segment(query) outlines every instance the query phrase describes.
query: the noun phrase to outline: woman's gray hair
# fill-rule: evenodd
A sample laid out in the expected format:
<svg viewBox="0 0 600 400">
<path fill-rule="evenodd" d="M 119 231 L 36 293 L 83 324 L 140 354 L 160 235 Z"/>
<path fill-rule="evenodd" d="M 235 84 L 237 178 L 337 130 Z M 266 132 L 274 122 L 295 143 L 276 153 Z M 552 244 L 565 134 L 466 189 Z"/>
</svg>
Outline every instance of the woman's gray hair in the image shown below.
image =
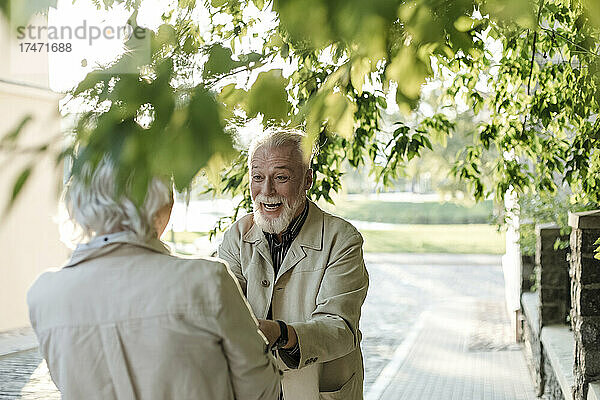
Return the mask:
<svg viewBox="0 0 600 400">
<path fill-rule="evenodd" d="M 157 211 L 173 201 L 172 189 L 162 180 L 155 177 L 150 180 L 143 205 L 139 208 L 124 194 L 117 195 L 113 163 L 104 158 L 94 170 L 88 165 L 84 166 L 80 175 L 71 177 L 64 192 L 64 200 L 71 222 L 81 230 L 80 240 L 89 239 L 96 235 L 120 231 L 131 231 L 141 240 L 146 241 L 156 234 L 154 228 L 153 219 Z"/>
<path fill-rule="evenodd" d="M 253 139 L 249 146 L 248 153 L 248 166 L 250 171 L 252 159 L 257 149 L 261 147 L 265 147 L 270 149 L 288 146 L 294 147 L 302 157 L 305 168 L 309 168 L 314 154 L 316 153 L 314 146 L 311 146 L 305 133 L 299 129 L 292 128 L 270 127 Z"/>
</svg>

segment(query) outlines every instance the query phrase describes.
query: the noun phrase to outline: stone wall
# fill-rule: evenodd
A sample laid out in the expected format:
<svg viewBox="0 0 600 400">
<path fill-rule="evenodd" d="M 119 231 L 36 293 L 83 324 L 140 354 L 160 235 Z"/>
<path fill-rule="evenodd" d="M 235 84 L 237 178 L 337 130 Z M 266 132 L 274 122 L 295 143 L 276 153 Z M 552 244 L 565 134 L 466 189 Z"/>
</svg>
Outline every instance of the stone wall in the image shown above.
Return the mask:
<svg viewBox="0 0 600 400">
<path fill-rule="evenodd" d="M 520 338 L 523 343 L 523 347 L 526 359 L 536 390 L 538 396 L 544 392 L 543 359 L 541 340 L 538 319 L 531 314 L 537 312 L 536 307 L 537 303 L 534 298 L 522 298 L 524 319 L 521 331 L 522 338 Z"/>
<path fill-rule="evenodd" d="M 594 251 L 598 246 L 594 244 L 600 236 L 600 211 L 587 212 L 570 214 L 569 223 L 572 228 L 570 242 L 572 251 L 570 259 L 571 293 L 572 302 L 571 309 L 571 323 L 575 338 L 575 356 L 573 400 L 586 400 L 589 382 L 600 380 L 600 261 L 594 258 Z"/>
<path fill-rule="evenodd" d="M 535 269 L 536 274 L 535 283 L 535 292 L 526 292 L 524 284 L 521 300 L 524 318 L 522 336 L 526 358 L 528 362 L 538 396 L 544 395 L 545 399 L 558 400 L 563 400 L 564 396 L 556 374 L 548 358 L 547 352 L 541 339 L 542 330 L 547 326 L 567 326 L 567 318 L 570 308 L 569 264 L 567 260 L 568 249 L 555 249 L 555 243 L 558 239 L 566 241 L 567 237 L 561 235 L 559 227 L 553 224 L 536 225 L 536 242 Z"/>
<path fill-rule="evenodd" d="M 560 229 L 557 225 L 550 224 L 546 225 L 539 225 L 536 227 L 537 239 L 536 254 L 535 259 L 538 290 L 540 298 L 540 327 L 553 324 L 566 324 L 571 309 L 569 274 L 569 264 L 567 260 L 567 255 L 570 249 L 555 249 L 555 244 L 557 240 L 568 241 L 568 236 L 564 236 L 560 234 Z"/>
<path fill-rule="evenodd" d="M 544 374 L 543 379 L 544 383 L 543 392 L 543 400 L 566 400 L 563 394 L 560 384 L 547 355 L 546 350 L 544 350 L 542 355 L 543 363 L 543 370 Z"/>
<path fill-rule="evenodd" d="M 539 395 L 543 394 L 545 399 L 559 399 L 588 400 L 588 391 L 592 398 L 597 398 L 591 388 L 600 383 L 600 261 L 595 258 L 597 245 L 595 243 L 600 237 L 600 210 L 569 214 L 569 224 L 572 228 L 569 249 L 555 251 L 554 244 L 557 239 L 564 240 L 557 226 L 553 225 L 537 226 L 536 270 L 537 274 L 536 293 L 523 293 L 521 298 L 525 317 L 523 332 L 526 354 L 531 366 Z M 567 316 L 570 317 L 570 324 L 566 324 Z"/>
<path fill-rule="evenodd" d="M 535 286 L 536 281 L 535 264 L 535 256 L 525 255 L 521 255 L 522 274 L 522 278 L 521 287 L 522 292 L 528 292 L 533 290 Z"/>
</svg>

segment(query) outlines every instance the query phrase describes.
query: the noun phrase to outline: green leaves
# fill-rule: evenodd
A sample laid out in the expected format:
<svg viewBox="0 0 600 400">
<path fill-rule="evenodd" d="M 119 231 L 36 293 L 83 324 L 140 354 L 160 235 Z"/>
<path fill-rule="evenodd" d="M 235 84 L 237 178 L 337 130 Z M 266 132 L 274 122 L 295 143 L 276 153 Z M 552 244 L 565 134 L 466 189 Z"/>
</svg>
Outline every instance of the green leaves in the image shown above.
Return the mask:
<svg viewBox="0 0 600 400">
<path fill-rule="evenodd" d="M 328 8 L 328 4 L 320 1 L 312 0 L 273 0 L 273 10 L 278 12 L 281 23 L 289 35 L 293 43 L 297 45 L 301 44 L 305 44 L 314 49 L 323 47 L 331 43 L 334 35 L 332 31 L 331 21 Z"/>
<path fill-rule="evenodd" d="M 7 154 L 9 158 L 5 158 L 2 162 L 7 163 L 12 162 L 13 159 L 17 160 L 17 157 L 22 157 L 26 155 L 34 157 L 44 153 L 48 149 L 48 144 L 43 144 L 25 148 L 19 146 L 19 139 L 26 126 L 33 120 L 32 116 L 27 115 L 17 124 L 15 128 L 6 133 L 0 140 L 0 154 L 3 153 Z M 19 195 L 22 191 L 33 170 L 33 164 L 30 164 L 23 168 L 13 183 L 12 187 L 12 191 L 4 210 L 5 215 L 13 207 Z"/>
<path fill-rule="evenodd" d="M 288 120 L 288 115 L 290 111 L 290 106 L 288 102 L 288 94 L 286 88 L 289 82 L 284 78 L 280 69 L 265 72 L 261 72 L 252 86 L 248 91 L 241 89 L 236 89 L 236 84 L 230 84 L 222 88 L 219 94 L 218 98 L 228 109 L 231 116 L 233 111 L 236 107 L 244 110 L 249 118 L 255 118 L 259 113 L 263 115 L 265 121 L 274 121 L 278 123 Z"/>
<path fill-rule="evenodd" d="M 244 108 L 250 118 L 254 117 L 259 113 L 263 114 L 265 120 L 275 120 L 279 121 L 287 119 L 288 113 L 290 109 L 286 88 L 288 84 L 288 80 L 284 78 L 280 69 L 276 69 L 269 71 L 260 73 L 248 93 Z"/>
<path fill-rule="evenodd" d="M 28 166 L 19 174 L 13 185 L 13 189 L 9 201 L 9 209 L 13 205 L 18 196 L 21 192 L 25 184 L 29 178 L 31 174 L 33 168 L 32 166 Z"/>
<path fill-rule="evenodd" d="M 10 18 L 10 21 L 13 26 L 21 26 L 27 24 L 32 15 L 39 13 L 46 13 L 49 7 L 56 7 L 57 0 L 22 0 L 18 1 L 10 0 L 0 0 L 0 12 L 3 13 Z"/>
<path fill-rule="evenodd" d="M 153 169 L 159 171 L 168 171 L 172 174 L 176 187 L 180 190 L 186 188 L 202 168 L 207 166 L 212 157 L 217 154 L 227 154 L 231 152 L 231 142 L 229 137 L 224 133 L 220 118 L 217 104 L 212 94 L 202 87 L 197 87 L 191 91 L 189 102 L 184 108 L 180 108 L 175 111 L 169 124 L 162 135 L 156 138 L 155 148 L 158 153 L 152 163 Z"/>
<path fill-rule="evenodd" d="M 0 149 L 5 148 L 14 148 L 19 137 L 22 132 L 28 123 L 32 121 L 32 115 L 27 115 L 18 123 L 16 127 L 4 135 L 0 141 Z"/>
<path fill-rule="evenodd" d="M 453 97 L 460 93 L 475 112 L 485 116 L 475 140 L 480 149 L 476 158 L 463 153 L 455 171 L 457 176 L 472 183 L 475 193 L 482 193 L 485 169 L 476 159 L 483 156 L 491 157 L 494 173 L 487 186 L 500 200 L 509 189 L 520 194 L 533 190 L 537 193 L 552 192 L 567 184 L 579 195 L 594 201 L 600 185 L 596 177 L 600 169 L 600 159 L 595 159 L 598 127 L 592 128 L 600 108 L 596 95 L 600 77 L 589 74 L 598 62 L 598 56 L 590 54 L 587 43 L 597 43 L 600 36 L 598 29 L 593 28 L 585 8 L 566 6 L 563 1 L 548 0 L 540 2 L 486 1 L 480 9 L 493 34 L 501 48 L 496 59 L 477 48 L 449 64 L 457 75 L 454 86 L 449 92 Z M 480 28 L 469 24 L 468 16 L 455 19 L 455 30 L 469 33 Z"/>
<path fill-rule="evenodd" d="M 488 0 L 482 4 L 482 14 L 489 13 L 491 17 L 503 24 L 515 24 L 521 27 L 532 28 L 536 25 L 536 15 L 535 2 L 530 1 L 512 0 Z"/>
<path fill-rule="evenodd" d="M 350 138 L 354 132 L 354 115 L 356 111 L 356 106 L 346 97 L 339 92 L 335 92 L 330 94 L 326 97 L 324 102 L 323 119 L 327 121 L 329 128 L 329 130 L 345 138 Z"/>
<path fill-rule="evenodd" d="M 460 16 L 459 18 L 454 21 L 454 26 L 458 32 L 467 32 L 473 29 L 482 23 L 482 20 L 480 20 L 465 16 Z"/>
<path fill-rule="evenodd" d="M 117 163 L 118 190 L 127 190 L 137 203 L 141 204 L 148 182 L 152 176 L 172 176 L 178 190 L 182 190 L 190 185 L 194 177 L 216 157 L 224 160 L 232 154 L 231 138 L 225 134 L 220 109 L 215 97 L 208 89 L 201 85 L 190 88 L 175 89 L 171 86 L 175 68 L 171 57 L 156 61 L 146 76 L 116 73 L 111 74 L 91 73 L 74 92 L 84 94 L 91 100 L 111 102 L 110 108 L 87 114 L 80 122 L 76 139 L 81 149 L 76 158 L 73 170 L 77 175 L 87 163 L 95 167 L 103 156 L 107 155 Z M 169 36 L 169 29 L 163 28 L 162 32 Z"/>
<path fill-rule="evenodd" d="M 205 79 L 217 75 L 221 75 L 229 72 L 233 69 L 241 65 L 242 63 L 232 60 L 232 53 L 231 49 L 223 47 L 221 44 L 215 44 L 210 48 L 208 61 L 204 65 L 203 76 Z"/>
<path fill-rule="evenodd" d="M 363 85 L 369 73 L 371 73 L 373 70 L 372 64 L 369 58 L 361 57 L 353 61 L 350 72 L 350 78 L 352 85 L 360 96 L 363 92 Z"/>
<path fill-rule="evenodd" d="M 155 53 L 163 46 L 175 46 L 178 41 L 178 36 L 177 32 L 173 26 L 169 24 L 163 24 L 158 28 L 158 32 L 154 36 L 154 40 L 153 53 Z"/>
<path fill-rule="evenodd" d="M 590 21 L 596 28 L 600 28 L 600 3 L 596 0 L 584 0 L 582 1 L 585 12 L 585 14 Z"/>
<path fill-rule="evenodd" d="M 444 32 L 443 25 L 436 21 L 435 15 L 425 1 L 410 1 L 401 5 L 398 10 L 398 15 L 405 26 L 407 31 L 410 35 L 410 40 L 414 40 L 418 45 L 423 44 L 444 41 Z"/>
<path fill-rule="evenodd" d="M 426 54 L 418 54 L 414 49 L 407 47 L 403 47 L 386 69 L 386 77 L 391 80 L 397 83 L 398 87 L 396 101 L 403 111 L 408 112 L 415 106 L 420 96 L 421 87 L 425 82 L 427 77 L 433 74 L 429 61 Z"/>
<path fill-rule="evenodd" d="M 338 192 L 341 188 L 341 178 L 343 174 L 341 165 L 343 160 L 343 151 L 346 141 L 337 136 L 327 132 L 324 128 L 319 133 L 316 139 L 316 144 L 320 150 L 317 155 L 313 158 L 311 168 L 314 172 L 313 179 L 313 185 L 307 194 L 315 200 L 323 199 L 333 205 L 333 200 L 331 196 L 331 192 Z"/>
<path fill-rule="evenodd" d="M 452 132 L 468 137 L 467 146 L 457 157 L 455 172 L 463 184 L 468 182 L 475 197 L 481 199 L 495 191 L 500 199 L 506 191 L 555 190 L 561 178 L 591 199 L 600 191 L 599 125 L 596 116 L 600 114 L 600 64 L 596 45 L 600 40 L 597 2 L 586 0 L 576 7 L 568 7 L 562 0 L 528 1 L 514 0 L 458 0 L 362 1 L 275 0 L 272 5 L 279 19 L 272 24 L 255 10 L 268 8 L 265 1 L 210 0 L 209 29 L 201 29 L 194 17 L 204 4 L 193 0 L 178 0 L 155 33 L 144 29 L 151 43 L 129 41 L 130 52 L 102 71 L 90 73 L 72 93 L 88 100 L 92 110 L 81 118 L 74 147 L 80 146 L 79 162 L 96 163 L 102 154 L 109 154 L 120 163 L 122 183 L 133 172 L 140 180 L 131 183 L 136 192 L 153 173 L 172 173 L 178 188 L 186 187 L 203 168 L 210 165 L 216 177 L 218 166 L 232 155 L 231 140 L 222 127 L 263 114 L 266 123 L 304 125 L 311 139 L 322 148 L 314 163 L 316 182 L 311 195 L 331 201 L 330 192 L 340 189 L 343 159 L 356 169 L 371 164 L 377 177 L 387 184 L 436 143 L 452 146 Z M 423 84 L 442 76 L 454 81 L 433 116 L 423 118 Z M 249 207 L 243 156 L 222 174 L 221 187 L 230 193 L 244 194 L 240 207 Z M 386 133 L 380 124 L 382 109 L 388 109 L 389 89 L 396 87 L 396 102 L 406 118 Z M 472 134 L 460 131 L 460 117 L 482 122 Z M 18 135 L 19 128 L 0 143 L 8 148 Z M 289 79 L 283 76 L 280 56 L 292 71 Z M 0 0 L 0 9 L 7 10 L 7 0 Z M 458 115 L 458 109 L 469 108 L 469 113 Z M 107 6 L 119 1 L 98 1 Z M 45 7 L 53 1 L 41 0 Z"/>
<path fill-rule="evenodd" d="M 349 139 L 353 136 L 356 125 L 355 118 L 357 110 L 356 104 L 345 94 L 335 87 L 329 88 L 322 87 L 321 91 L 311 98 L 302 108 L 294 121 L 297 125 L 302 118 L 305 121 L 307 134 L 311 140 L 317 139 L 324 126 L 330 132 L 340 136 L 344 138 Z"/>
</svg>

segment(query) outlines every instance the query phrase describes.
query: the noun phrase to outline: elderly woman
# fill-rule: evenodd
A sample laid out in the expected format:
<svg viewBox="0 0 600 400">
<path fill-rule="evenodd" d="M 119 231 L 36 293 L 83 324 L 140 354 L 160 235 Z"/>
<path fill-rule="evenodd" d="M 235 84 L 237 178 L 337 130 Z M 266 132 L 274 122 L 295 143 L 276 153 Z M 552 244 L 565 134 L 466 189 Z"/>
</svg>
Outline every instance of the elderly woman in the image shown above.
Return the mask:
<svg viewBox="0 0 600 400">
<path fill-rule="evenodd" d="M 82 179 L 72 179 L 64 195 L 70 217 L 91 240 L 77 247 L 70 260 L 61 270 L 41 274 L 28 293 L 31 322 L 40 342 L 40 350 L 47 362 L 51 376 L 65 399 L 206 399 L 277 399 L 280 391 L 279 372 L 246 302 L 243 298 L 235 278 L 224 263 L 217 259 L 183 259 L 172 256 L 159 239 L 168 222 L 173 202 L 172 192 L 164 182 L 155 178 L 149 185 L 143 206 L 139 208 L 125 196 L 116 196 L 112 164 L 105 161 L 92 173 Z"/>
</svg>

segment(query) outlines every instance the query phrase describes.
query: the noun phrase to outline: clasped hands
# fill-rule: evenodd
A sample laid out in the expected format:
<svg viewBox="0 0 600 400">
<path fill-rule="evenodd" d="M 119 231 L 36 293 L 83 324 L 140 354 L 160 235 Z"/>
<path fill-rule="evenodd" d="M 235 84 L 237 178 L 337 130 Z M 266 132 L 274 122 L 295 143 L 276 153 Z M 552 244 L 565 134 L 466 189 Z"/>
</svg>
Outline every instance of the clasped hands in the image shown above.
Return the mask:
<svg viewBox="0 0 600 400">
<path fill-rule="evenodd" d="M 258 319 L 259 324 L 259 328 L 264 335 L 267 339 L 270 347 L 272 346 L 279 337 L 281 333 L 280 325 L 275 321 L 272 320 Z M 291 349 L 296 345 L 297 341 L 297 335 L 294 328 L 287 324 L 288 332 L 288 341 L 286 345 L 281 348 L 286 349 Z"/>
</svg>

